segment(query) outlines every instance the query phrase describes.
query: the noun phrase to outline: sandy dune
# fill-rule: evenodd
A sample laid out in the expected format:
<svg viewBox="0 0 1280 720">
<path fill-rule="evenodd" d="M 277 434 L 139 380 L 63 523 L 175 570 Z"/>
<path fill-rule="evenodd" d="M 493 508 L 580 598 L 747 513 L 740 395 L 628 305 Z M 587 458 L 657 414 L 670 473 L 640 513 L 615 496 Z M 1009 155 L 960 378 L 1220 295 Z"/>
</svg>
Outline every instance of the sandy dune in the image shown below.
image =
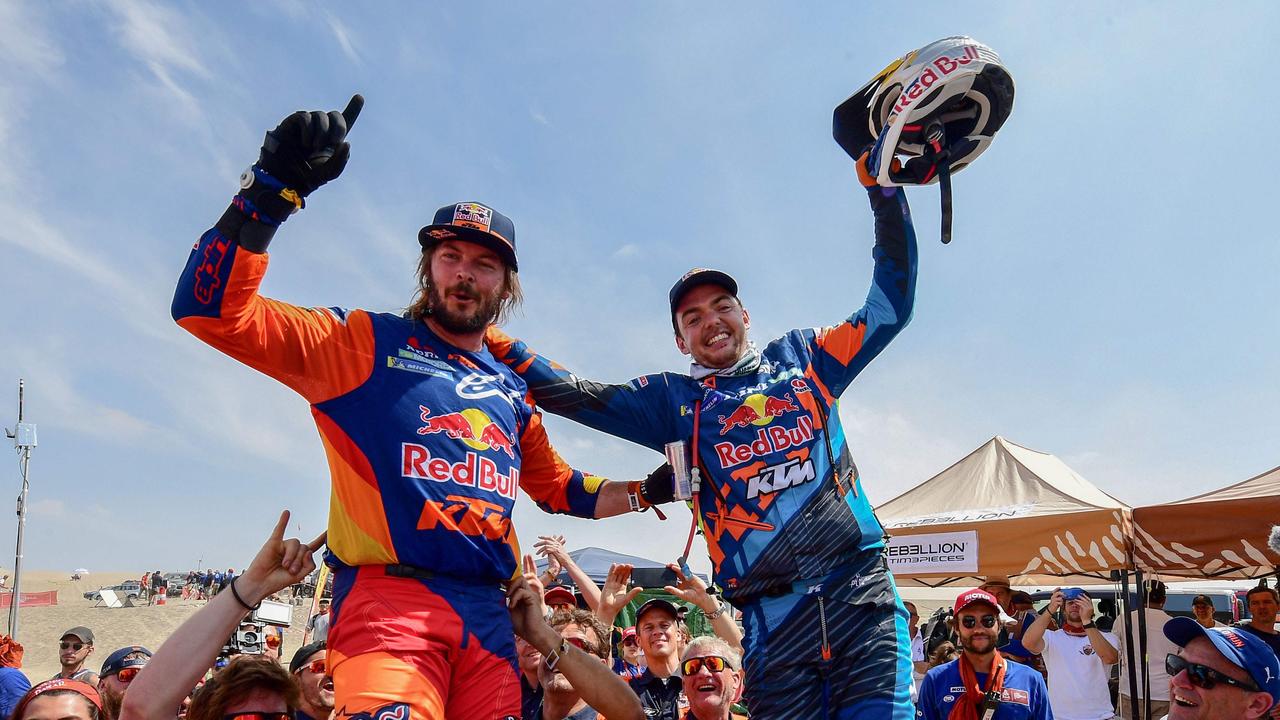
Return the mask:
<svg viewBox="0 0 1280 720">
<path fill-rule="evenodd" d="M 203 605 L 204 601 L 184 601 L 170 598 L 164 606 L 115 608 L 94 607 L 94 602 L 83 598 L 84 592 L 131 579 L 140 579 L 141 573 L 94 573 L 79 581 L 71 581 L 67 572 L 23 571 L 22 592 L 58 590 L 58 605 L 50 607 L 22 607 L 19 612 L 17 638 L 24 646 L 25 652 L 22 669 L 33 682 L 51 677 L 60 670 L 57 644 L 63 632 L 72 627 L 82 625 L 91 629 L 96 636 L 94 653 L 89 657 L 88 666 L 96 672 L 108 654 L 119 647 L 137 643 L 155 651 L 173 631 Z M 285 631 L 284 656 L 286 663 L 301 642 L 303 626 L 307 609 L 295 608 L 293 626 Z M 0 631 L 8 632 L 8 610 L 3 610 Z"/>
</svg>

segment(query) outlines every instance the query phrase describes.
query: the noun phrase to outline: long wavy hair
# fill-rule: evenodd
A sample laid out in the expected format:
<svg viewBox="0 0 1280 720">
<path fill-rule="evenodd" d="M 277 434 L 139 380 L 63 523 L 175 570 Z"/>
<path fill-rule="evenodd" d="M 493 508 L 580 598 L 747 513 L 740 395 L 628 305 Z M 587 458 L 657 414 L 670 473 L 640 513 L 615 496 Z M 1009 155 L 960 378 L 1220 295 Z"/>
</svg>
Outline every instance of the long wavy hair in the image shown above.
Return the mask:
<svg viewBox="0 0 1280 720">
<path fill-rule="evenodd" d="M 430 270 L 432 258 L 440 245 L 438 243 L 422 251 L 416 277 L 418 286 L 413 300 L 405 310 L 405 316 L 422 321 L 430 311 Z M 519 307 L 523 299 L 522 291 L 517 272 L 509 266 L 505 266 L 504 289 L 505 296 L 500 302 L 497 314 L 492 323 L 500 326 L 509 319 Z"/>
</svg>

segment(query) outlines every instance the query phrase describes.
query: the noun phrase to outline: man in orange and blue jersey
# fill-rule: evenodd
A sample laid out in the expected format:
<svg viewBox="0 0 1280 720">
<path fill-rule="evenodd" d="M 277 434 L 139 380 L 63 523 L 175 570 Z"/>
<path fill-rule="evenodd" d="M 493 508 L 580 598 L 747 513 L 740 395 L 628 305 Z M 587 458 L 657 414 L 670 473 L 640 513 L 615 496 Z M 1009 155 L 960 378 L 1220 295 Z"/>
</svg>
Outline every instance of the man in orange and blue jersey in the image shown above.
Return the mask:
<svg viewBox="0 0 1280 720">
<path fill-rule="evenodd" d="M 265 249 L 280 224 L 304 205 L 304 197 L 342 172 L 351 151 L 346 136 L 364 101 L 357 95 L 344 112 L 296 112 L 267 134 L 258 162 L 241 177 L 241 190 L 223 216 L 196 244 L 174 294 L 173 314 L 178 324 L 207 343 L 296 390 L 309 402 L 329 462 L 332 482 L 327 561 L 336 569 L 327 664 L 335 682 L 337 717 L 416 719 L 517 717 L 521 708 L 511 621 L 504 604 L 502 584 L 515 575 L 520 554 L 510 516 L 520 488 L 545 511 L 602 518 L 630 510 L 649 483 L 671 483 L 659 470 L 649 480 L 618 484 L 571 469 L 552 448 L 523 381 L 485 349 L 484 331 L 519 301 L 514 224 L 503 215 L 480 203 L 458 203 L 441 208 L 422 231 L 418 298 L 403 316 L 337 308 L 302 308 L 258 295 L 268 261 Z"/>
<path fill-rule="evenodd" d="M 792 330 L 759 350 L 748 340 L 749 316 L 738 296 L 737 281 L 722 271 L 698 268 L 677 280 L 668 297 L 677 347 L 694 360 L 689 374 L 658 373 L 616 385 L 587 381 L 494 329 L 488 333 L 491 350 L 524 378 L 540 408 L 659 451 L 669 442 L 686 441 L 702 480 L 693 500 L 712 561 L 714 581 L 743 616 L 747 704 L 754 717 L 911 718 L 908 615 L 897 594 L 884 555 L 884 532 L 865 496 L 839 418 L 837 398 L 911 319 L 916 278 L 916 242 L 903 189 L 879 187 L 865 167 L 866 154 L 858 162 L 858 176 L 867 190 L 875 220 L 874 273 L 866 303 L 845 320 L 824 328 Z"/>
</svg>

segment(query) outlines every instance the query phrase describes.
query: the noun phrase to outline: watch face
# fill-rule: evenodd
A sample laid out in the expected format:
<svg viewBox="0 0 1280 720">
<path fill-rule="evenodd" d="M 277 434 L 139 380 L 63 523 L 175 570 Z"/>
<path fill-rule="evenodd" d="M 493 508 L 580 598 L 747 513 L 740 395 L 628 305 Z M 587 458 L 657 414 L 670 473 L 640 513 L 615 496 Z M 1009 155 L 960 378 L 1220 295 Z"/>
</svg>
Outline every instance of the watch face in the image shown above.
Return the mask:
<svg viewBox="0 0 1280 720">
<path fill-rule="evenodd" d="M 255 178 L 252 167 L 248 167 L 241 175 L 239 181 L 241 189 L 248 189 L 253 185 Z"/>
</svg>

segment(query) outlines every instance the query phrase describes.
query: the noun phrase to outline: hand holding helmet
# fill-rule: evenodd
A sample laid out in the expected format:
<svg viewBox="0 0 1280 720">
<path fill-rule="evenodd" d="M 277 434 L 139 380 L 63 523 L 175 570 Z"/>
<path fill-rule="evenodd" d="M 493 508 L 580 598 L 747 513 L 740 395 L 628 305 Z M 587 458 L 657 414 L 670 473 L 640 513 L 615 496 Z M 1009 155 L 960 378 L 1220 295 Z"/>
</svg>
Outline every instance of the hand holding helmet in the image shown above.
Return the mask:
<svg viewBox="0 0 1280 720">
<path fill-rule="evenodd" d="M 950 175 L 962 169 L 983 153 L 1012 110 L 1014 82 L 994 51 L 969 37 L 958 36 L 936 41 L 893 62 L 834 111 L 833 136 L 850 157 L 857 159 L 868 152 L 867 169 L 880 186 L 921 185 L 942 182 L 943 243 L 950 240 Z"/>
</svg>

